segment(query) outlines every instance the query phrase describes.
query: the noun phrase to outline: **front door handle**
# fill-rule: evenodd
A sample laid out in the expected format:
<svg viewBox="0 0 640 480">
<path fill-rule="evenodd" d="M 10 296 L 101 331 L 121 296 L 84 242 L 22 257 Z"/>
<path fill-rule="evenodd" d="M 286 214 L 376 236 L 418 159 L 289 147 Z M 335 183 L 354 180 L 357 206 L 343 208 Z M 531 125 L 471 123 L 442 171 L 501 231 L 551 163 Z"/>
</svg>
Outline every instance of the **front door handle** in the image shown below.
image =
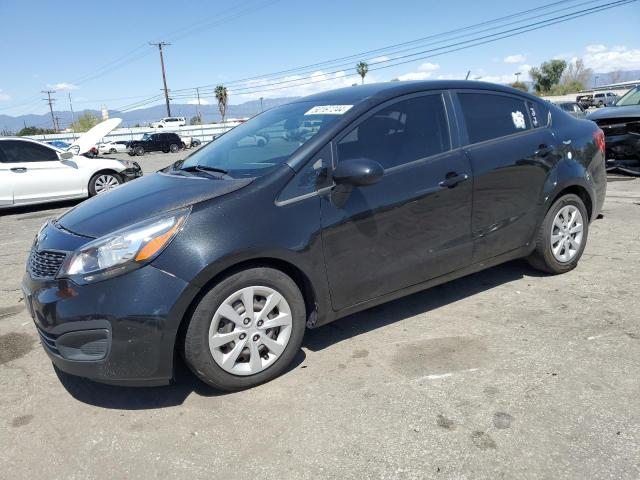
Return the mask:
<svg viewBox="0 0 640 480">
<path fill-rule="evenodd" d="M 468 179 L 468 174 L 459 174 L 454 172 L 450 172 L 446 174 L 446 175 L 444 180 L 439 183 L 440 187 L 453 188 L 458 184 Z"/>
<path fill-rule="evenodd" d="M 11 168 L 10 170 L 17 173 L 23 173 L 27 171 L 27 168 L 23 167 L 14 167 L 16 168 Z"/>
</svg>

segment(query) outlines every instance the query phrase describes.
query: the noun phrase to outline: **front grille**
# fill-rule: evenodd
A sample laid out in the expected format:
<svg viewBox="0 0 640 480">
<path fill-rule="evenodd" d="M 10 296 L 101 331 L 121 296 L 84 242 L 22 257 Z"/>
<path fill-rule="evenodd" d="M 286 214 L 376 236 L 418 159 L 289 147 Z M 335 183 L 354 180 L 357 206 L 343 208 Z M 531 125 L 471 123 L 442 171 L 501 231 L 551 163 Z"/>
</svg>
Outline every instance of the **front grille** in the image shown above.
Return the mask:
<svg viewBox="0 0 640 480">
<path fill-rule="evenodd" d="M 38 251 L 34 248 L 30 255 L 28 265 L 30 274 L 33 278 L 42 279 L 53 279 L 58 272 L 66 256 L 66 254 L 62 252 L 46 251 Z"/>
<path fill-rule="evenodd" d="M 637 119 L 622 118 L 618 119 L 603 119 L 596 122 L 603 131 L 606 136 L 614 136 L 632 134 L 640 135 L 640 120 Z"/>
<path fill-rule="evenodd" d="M 49 334 L 45 333 L 41 328 L 36 325 L 36 328 L 40 337 L 42 345 L 50 352 L 56 355 L 61 355 L 56 345 L 56 336 Z"/>
</svg>

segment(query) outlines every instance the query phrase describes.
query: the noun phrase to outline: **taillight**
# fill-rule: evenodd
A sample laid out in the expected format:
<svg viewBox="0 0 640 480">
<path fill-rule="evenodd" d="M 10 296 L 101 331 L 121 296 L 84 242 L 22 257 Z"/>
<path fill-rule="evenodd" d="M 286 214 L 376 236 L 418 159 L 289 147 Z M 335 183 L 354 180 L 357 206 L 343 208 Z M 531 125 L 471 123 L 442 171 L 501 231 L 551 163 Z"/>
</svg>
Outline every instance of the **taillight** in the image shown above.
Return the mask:
<svg viewBox="0 0 640 480">
<path fill-rule="evenodd" d="M 597 146 L 600 151 L 604 156 L 605 153 L 605 137 L 604 133 L 601 129 L 597 129 L 594 133 L 593 136 Z"/>
</svg>

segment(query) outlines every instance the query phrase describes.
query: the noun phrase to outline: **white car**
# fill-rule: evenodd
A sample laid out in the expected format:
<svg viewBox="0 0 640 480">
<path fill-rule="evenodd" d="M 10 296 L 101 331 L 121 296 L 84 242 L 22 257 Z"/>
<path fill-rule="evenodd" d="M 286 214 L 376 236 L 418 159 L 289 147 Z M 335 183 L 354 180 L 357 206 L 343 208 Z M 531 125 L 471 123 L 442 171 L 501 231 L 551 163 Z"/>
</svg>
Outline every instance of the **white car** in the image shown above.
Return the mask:
<svg viewBox="0 0 640 480">
<path fill-rule="evenodd" d="M 186 121 L 185 117 L 165 117 L 159 121 L 151 123 L 151 128 L 167 128 L 184 126 L 186 125 Z"/>
<path fill-rule="evenodd" d="M 127 141 L 119 140 L 120 141 L 115 141 L 104 143 L 98 145 L 98 150 L 100 154 L 127 153 Z"/>
<path fill-rule="evenodd" d="M 110 119 L 98 125 L 81 136 L 65 151 L 39 141 L 23 137 L 0 137 L 0 209 L 35 204 L 86 197 L 101 194 L 127 181 L 143 175 L 137 163 L 127 160 L 105 159 L 91 159 L 82 155 L 95 145 L 96 141 L 105 135 L 120 123 L 121 119 Z"/>
</svg>

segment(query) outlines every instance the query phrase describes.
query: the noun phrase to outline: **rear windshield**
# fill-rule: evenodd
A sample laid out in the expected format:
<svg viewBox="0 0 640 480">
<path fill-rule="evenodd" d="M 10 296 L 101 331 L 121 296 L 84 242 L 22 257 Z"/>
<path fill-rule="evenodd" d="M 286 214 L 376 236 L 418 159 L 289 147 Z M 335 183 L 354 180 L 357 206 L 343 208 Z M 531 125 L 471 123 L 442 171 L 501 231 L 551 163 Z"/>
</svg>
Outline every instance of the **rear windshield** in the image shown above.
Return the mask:
<svg viewBox="0 0 640 480">
<path fill-rule="evenodd" d="M 350 109 L 352 105 L 319 105 L 314 102 L 299 102 L 276 107 L 257 116 L 231 130 L 188 157 L 181 166 L 182 169 L 198 166 L 202 166 L 224 170 L 231 176 L 237 178 L 262 176 L 288 160 L 294 152 L 316 135 L 319 131 L 338 120 L 340 116 Z"/>
</svg>

